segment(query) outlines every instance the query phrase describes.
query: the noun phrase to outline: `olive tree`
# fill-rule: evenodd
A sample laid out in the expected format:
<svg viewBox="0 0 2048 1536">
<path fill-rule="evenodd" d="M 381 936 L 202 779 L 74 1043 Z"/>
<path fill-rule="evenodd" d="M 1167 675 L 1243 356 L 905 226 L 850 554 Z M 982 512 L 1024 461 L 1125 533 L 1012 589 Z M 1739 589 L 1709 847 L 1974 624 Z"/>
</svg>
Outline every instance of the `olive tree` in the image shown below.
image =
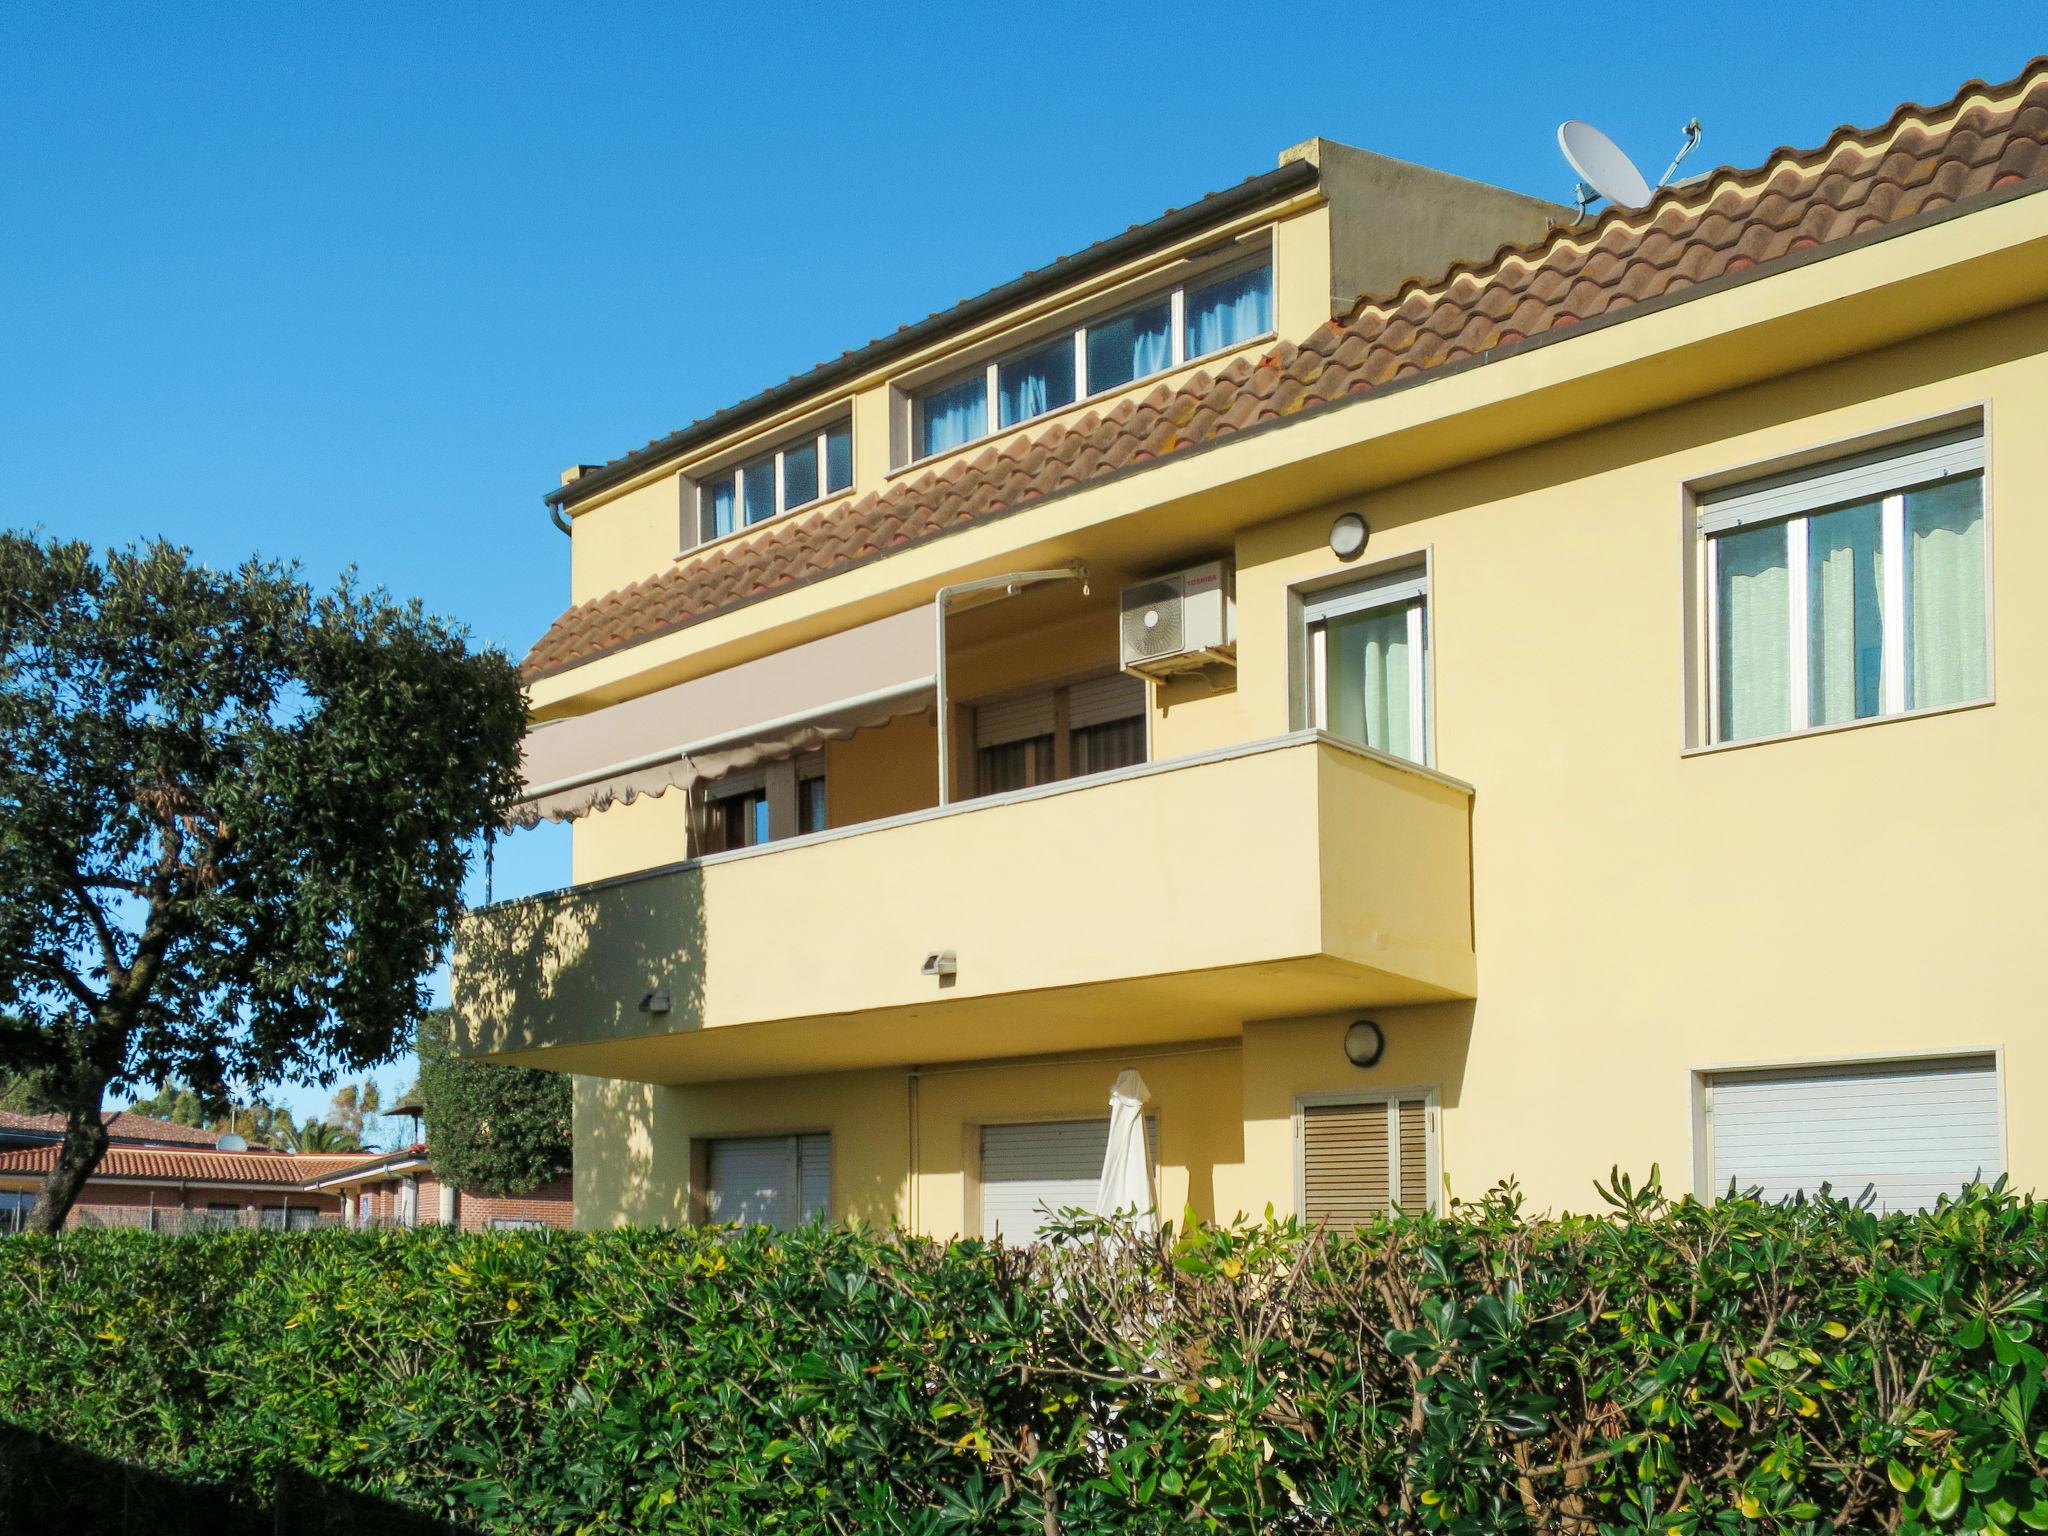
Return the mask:
<svg viewBox="0 0 2048 1536">
<path fill-rule="evenodd" d="M 223 572 L 162 541 L 96 555 L 88 545 L 0 533 L 0 1073 L 31 1075 L 67 1120 L 56 1161 L 28 1220 L 31 1229 L 56 1230 L 105 1150 L 104 1095 L 174 1078 L 217 1100 L 231 1081 L 319 1083 L 389 1057 L 427 1009 L 423 979 L 450 945 L 469 848 L 515 798 L 524 702 L 515 667 L 501 652 L 473 649 L 462 630 L 346 578 L 333 592 L 313 592 L 291 567 L 254 561 Z"/>
</svg>

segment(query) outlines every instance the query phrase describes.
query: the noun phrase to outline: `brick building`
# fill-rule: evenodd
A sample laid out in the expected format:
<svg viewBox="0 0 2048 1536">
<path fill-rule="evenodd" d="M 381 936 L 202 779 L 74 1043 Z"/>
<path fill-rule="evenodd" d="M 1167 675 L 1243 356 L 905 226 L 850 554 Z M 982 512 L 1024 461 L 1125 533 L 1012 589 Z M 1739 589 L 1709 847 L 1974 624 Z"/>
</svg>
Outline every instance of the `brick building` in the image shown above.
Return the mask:
<svg viewBox="0 0 2048 1536">
<path fill-rule="evenodd" d="M 236 1226 L 296 1230 L 326 1225 L 412 1225 L 441 1222 L 469 1231 L 523 1227 L 569 1227 L 572 1213 L 570 1182 L 566 1175 L 521 1197 L 504 1198 L 458 1192 L 435 1179 L 422 1141 L 390 1153 L 308 1155 L 261 1148 L 222 1150 L 215 1132 L 120 1111 L 107 1120 L 111 1145 L 68 1218 L 67 1226 L 131 1226 L 171 1232 Z M 0 1233 L 19 1230 L 57 1156 L 63 1117 L 0 1112 Z"/>
</svg>

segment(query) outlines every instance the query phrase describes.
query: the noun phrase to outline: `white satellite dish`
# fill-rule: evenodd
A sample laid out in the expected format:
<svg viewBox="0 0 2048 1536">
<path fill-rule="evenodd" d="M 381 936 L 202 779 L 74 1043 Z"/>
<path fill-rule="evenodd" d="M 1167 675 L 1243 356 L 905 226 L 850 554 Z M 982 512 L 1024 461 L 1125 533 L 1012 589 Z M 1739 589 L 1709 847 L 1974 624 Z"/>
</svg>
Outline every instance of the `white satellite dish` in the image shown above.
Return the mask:
<svg viewBox="0 0 2048 1536">
<path fill-rule="evenodd" d="M 1652 192 L 1649 182 L 1628 156 L 1602 131 L 1583 121 L 1567 120 L 1558 127 L 1557 135 L 1560 151 L 1590 191 L 1619 207 L 1638 208 L 1649 202 Z"/>
<path fill-rule="evenodd" d="M 245 1138 L 236 1133 L 228 1133 L 217 1137 L 216 1150 L 227 1152 L 242 1152 L 248 1150 L 249 1144 Z"/>
</svg>

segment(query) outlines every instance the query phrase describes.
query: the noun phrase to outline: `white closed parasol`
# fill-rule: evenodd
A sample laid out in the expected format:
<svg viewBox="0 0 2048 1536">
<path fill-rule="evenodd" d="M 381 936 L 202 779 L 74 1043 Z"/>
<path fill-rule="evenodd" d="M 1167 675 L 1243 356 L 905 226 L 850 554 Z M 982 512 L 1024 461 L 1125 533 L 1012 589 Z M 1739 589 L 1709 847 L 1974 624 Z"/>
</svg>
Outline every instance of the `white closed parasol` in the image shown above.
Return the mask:
<svg viewBox="0 0 2048 1536">
<path fill-rule="evenodd" d="M 1095 1208 L 1097 1216 L 1129 1215 L 1135 1228 L 1145 1233 L 1157 1232 L 1157 1214 L 1148 1157 L 1144 1110 L 1150 1099 L 1149 1089 L 1137 1071 L 1126 1069 L 1119 1074 L 1112 1088 L 1109 1134 Z"/>
</svg>

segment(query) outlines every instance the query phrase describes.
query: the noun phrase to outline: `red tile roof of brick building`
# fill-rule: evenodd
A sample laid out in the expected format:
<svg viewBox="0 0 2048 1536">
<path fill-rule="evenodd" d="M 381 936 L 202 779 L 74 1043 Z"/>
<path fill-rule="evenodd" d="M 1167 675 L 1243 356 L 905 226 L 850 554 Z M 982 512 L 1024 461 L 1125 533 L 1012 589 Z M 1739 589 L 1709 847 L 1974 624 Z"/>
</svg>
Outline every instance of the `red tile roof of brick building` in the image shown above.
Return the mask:
<svg viewBox="0 0 2048 1536">
<path fill-rule="evenodd" d="M 1569 328 L 1800 260 L 1812 252 L 2048 184 L 2048 56 L 2003 86 L 1971 82 L 1939 107 L 1902 106 L 1879 128 L 1842 128 L 1816 150 L 1782 149 L 1753 170 L 1728 169 L 1660 191 L 1644 209 L 1611 208 L 1598 218 L 1360 304 L 1297 345 L 1283 340 L 1256 361 L 1242 359 L 1169 390 L 984 448 L 979 454 L 808 515 L 783 518 L 561 615 L 525 658 L 526 675 L 543 676 L 1109 476 L 1227 436 L 1569 332 Z"/>
<path fill-rule="evenodd" d="M 111 1146 L 91 1175 L 94 1181 L 117 1181 L 123 1178 L 201 1182 L 266 1183 L 295 1188 L 312 1179 L 325 1177 L 364 1159 L 359 1155 L 299 1155 L 271 1152 L 226 1152 L 204 1149 L 178 1150 Z M 53 1168 L 59 1148 L 48 1145 L 0 1152 L 0 1175 L 45 1175 Z"/>
<path fill-rule="evenodd" d="M 207 1129 L 125 1111 L 117 1111 L 102 1119 L 110 1137 L 116 1140 L 178 1143 L 210 1148 L 216 1144 L 218 1133 Z M 0 1137 L 9 1131 L 37 1135 L 63 1135 L 66 1117 L 56 1114 L 29 1114 L 0 1110 Z"/>
</svg>

